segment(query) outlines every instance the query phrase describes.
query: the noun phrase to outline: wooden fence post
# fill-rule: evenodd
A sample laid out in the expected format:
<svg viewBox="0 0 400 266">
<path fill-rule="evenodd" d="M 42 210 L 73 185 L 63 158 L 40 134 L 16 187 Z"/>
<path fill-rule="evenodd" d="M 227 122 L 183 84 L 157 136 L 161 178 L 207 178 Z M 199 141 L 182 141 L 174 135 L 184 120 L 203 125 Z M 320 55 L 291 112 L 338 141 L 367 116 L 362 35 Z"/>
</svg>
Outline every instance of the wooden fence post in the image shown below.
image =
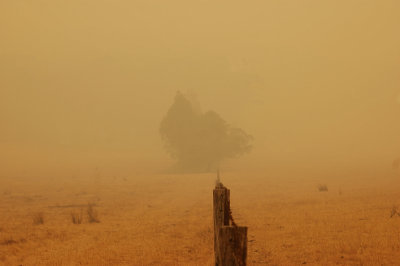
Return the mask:
<svg viewBox="0 0 400 266">
<path fill-rule="evenodd" d="M 234 222 L 231 214 L 230 203 L 230 190 L 225 187 L 218 181 L 213 192 L 213 206 L 214 228 L 214 243 L 215 265 L 218 266 L 246 266 L 247 250 L 247 227 L 237 226 Z"/>
</svg>

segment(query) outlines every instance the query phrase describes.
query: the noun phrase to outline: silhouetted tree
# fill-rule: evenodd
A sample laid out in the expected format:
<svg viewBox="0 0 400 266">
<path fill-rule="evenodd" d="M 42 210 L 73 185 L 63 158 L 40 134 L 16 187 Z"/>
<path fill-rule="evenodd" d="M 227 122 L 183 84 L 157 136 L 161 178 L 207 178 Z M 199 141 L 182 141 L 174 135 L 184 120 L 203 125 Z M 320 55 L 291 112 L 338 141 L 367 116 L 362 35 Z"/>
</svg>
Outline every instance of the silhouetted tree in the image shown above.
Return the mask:
<svg viewBox="0 0 400 266">
<path fill-rule="evenodd" d="M 209 111 L 203 114 L 199 111 L 195 111 L 191 103 L 182 93 L 178 92 L 175 97 L 174 102 L 163 119 L 160 126 L 160 132 L 165 144 L 165 148 L 170 155 L 177 160 L 177 166 L 179 170 L 200 172 L 216 170 L 219 166 L 220 162 L 227 158 L 231 158 L 239 156 L 251 150 L 251 144 L 252 137 L 239 128 L 232 127 L 228 124 L 214 111 Z"/>
</svg>

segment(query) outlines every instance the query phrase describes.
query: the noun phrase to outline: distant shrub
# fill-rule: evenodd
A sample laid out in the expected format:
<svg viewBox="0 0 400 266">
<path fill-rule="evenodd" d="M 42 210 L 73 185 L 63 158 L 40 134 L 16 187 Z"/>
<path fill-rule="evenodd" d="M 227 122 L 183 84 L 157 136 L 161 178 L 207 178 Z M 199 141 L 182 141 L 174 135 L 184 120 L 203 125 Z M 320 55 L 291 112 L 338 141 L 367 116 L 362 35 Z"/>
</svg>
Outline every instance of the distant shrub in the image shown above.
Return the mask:
<svg viewBox="0 0 400 266">
<path fill-rule="evenodd" d="M 318 185 L 318 191 L 320 192 L 324 192 L 328 191 L 328 189 L 327 185 L 323 184 L 319 184 L 321 185 Z"/>
<path fill-rule="evenodd" d="M 94 208 L 94 204 L 90 204 L 89 202 L 87 209 L 87 211 L 88 219 L 89 223 L 99 223 L 100 221 L 98 217 L 98 213 L 97 212 Z"/>
<path fill-rule="evenodd" d="M 73 224 L 81 224 L 83 219 L 83 215 L 82 210 L 79 212 L 71 212 L 71 219 Z"/>
<path fill-rule="evenodd" d="M 35 213 L 32 218 L 33 220 L 33 224 L 35 225 L 39 225 L 44 224 L 44 214 L 41 212 L 37 212 L 39 213 Z"/>
</svg>

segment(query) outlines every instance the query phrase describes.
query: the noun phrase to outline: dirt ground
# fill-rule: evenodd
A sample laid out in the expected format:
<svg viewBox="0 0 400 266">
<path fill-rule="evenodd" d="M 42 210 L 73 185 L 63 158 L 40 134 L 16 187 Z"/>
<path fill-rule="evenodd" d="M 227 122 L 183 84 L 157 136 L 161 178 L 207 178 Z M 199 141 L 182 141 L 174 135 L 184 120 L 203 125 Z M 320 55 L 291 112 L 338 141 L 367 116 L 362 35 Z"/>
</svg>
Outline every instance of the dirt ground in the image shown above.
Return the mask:
<svg viewBox="0 0 400 266">
<path fill-rule="evenodd" d="M 0 178 L 0 265 L 213 265 L 212 192 L 215 179 L 214 174 L 180 175 L 153 174 L 121 177 L 117 176 L 98 176 L 87 178 Z M 400 217 L 397 213 L 391 218 L 391 212 L 400 202 L 400 178 L 346 177 L 325 181 L 329 191 L 319 192 L 319 178 L 278 178 L 260 173 L 231 173 L 223 174 L 222 181 L 231 191 L 231 204 L 236 223 L 249 227 L 248 265 L 400 265 Z M 88 223 L 87 212 L 87 203 L 93 204 L 100 223 Z M 81 225 L 72 223 L 71 212 L 84 213 Z M 44 224 L 34 224 L 34 218 L 42 213 Z"/>
</svg>

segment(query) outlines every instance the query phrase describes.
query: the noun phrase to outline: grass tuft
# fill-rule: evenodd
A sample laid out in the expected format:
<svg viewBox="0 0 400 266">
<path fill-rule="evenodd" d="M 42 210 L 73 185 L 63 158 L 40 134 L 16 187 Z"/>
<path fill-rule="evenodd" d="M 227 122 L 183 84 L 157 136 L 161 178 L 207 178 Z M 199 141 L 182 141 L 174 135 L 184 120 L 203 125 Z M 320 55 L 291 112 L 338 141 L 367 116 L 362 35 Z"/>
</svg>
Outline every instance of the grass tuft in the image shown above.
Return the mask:
<svg viewBox="0 0 400 266">
<path fill-rule="evenodd" d="M 73 224 L 81 224 L 83 219 L 83 214 L 82 210 L 79 212 L 71 212 L 71 219 Z"/>
<path fill-rule="evenodd" d="M 39 213 L 35 213 L 32 218 L 33 220 L 33 224 L 35 225 L 39 225 L 44 224 L 44 214 L 41 212 L 37 212 Z"/>
<path fill-rule="evenodd" d="M 94 208 L 94 204 L 89 203 L 87 208 L 87 212 L 88 218 L 89 223 L 99 223 L 100 221 L 98 217 L 98 213 L 97 212 Z"/>
<path fill-rule="evenodd" d="M 400 216 L 400 213 L 398 209 L 398 206 L 394 205 L 391 210 L 391 213 L 390 218 L 391 218 L 397 215 Z"/>
<path fill-rule="evenodd" d="M 17 241 L 16 241 L 12 238 L 7 238 L 9 239 L 4 239 L 0 244 L 3 245 L 10 245 L 18 243 Z"/>
<path fill-rule="evenodd" d="M 318 191 L 321 192 L 327 192 L 328 190 L 328 189 L 327 185 L 323 184 L 319 184 L 321 185 L 318 185 Z"/>
</svg>

